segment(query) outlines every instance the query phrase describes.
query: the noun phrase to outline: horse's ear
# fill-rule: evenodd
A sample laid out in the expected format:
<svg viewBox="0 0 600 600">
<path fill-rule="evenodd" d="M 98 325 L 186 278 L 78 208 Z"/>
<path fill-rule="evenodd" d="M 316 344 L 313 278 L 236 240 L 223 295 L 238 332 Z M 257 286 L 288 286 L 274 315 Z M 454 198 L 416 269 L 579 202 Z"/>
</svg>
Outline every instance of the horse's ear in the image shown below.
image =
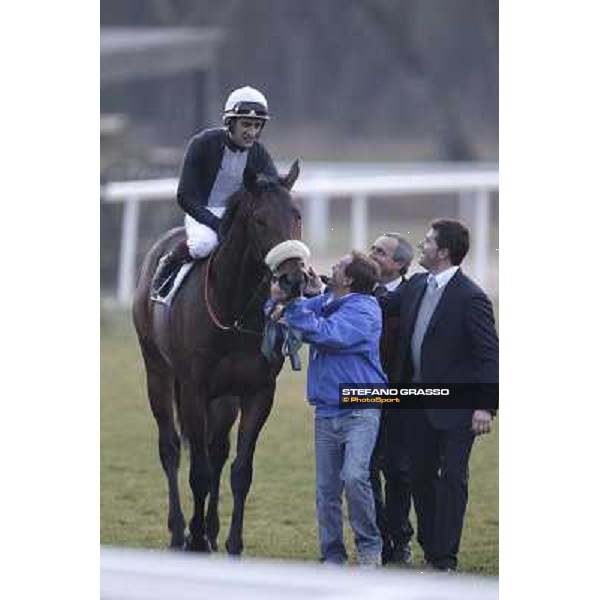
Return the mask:
<svg viewBox="0 0 600 600">
<path fill-rule="evenodd" d="M 251 193 L 255 193 L 257 190 L 257 174 L 249 169 L 244 169 L 243 180 L 244 188 Z"/>
<path fill-rule="evenodd" d="M 283 177 L 280 181 L 281 185 L 287 189 L 289 192 L 292 188 L 299 175 L 300 170 L 299 167 L 299 159 L 296 159 L 290 169 L 287 175 Z"/>
</svg>

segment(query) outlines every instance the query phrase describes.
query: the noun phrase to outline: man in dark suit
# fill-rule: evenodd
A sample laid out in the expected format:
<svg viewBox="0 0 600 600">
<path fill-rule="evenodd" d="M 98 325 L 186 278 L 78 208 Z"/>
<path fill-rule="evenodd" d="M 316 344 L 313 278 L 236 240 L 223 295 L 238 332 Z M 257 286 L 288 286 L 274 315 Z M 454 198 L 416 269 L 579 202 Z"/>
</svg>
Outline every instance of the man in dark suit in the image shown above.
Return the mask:
<svg viewBox="0 0 600 600">
<path fill-rule="evenodd" d="M 413 557 L 411 541 L 414 531 L 409 519 L 411 500 L 409 464 L 409 453 L 404 411 L 396 410 L 391 411 L 383 408 L 378 440 L 371 460 L 371 481 L 376 508 L 377 522 L 383 541 L 382 562 L 404 565 L 410 565 Z M 386 233 L 376 239 L 371 247 L 369 256 L 379 264 L 381 273 L 380 282 L 375 291 L 383 310 L 383 329 L 380 347 L 381 361 L 388 378 L 397 342 L 394 335 L 394 318 L 386 316 L 385 306 L 388 301 L 400 295 L 406 283 L 406 275 L 414 255 L 412 245 L 398 233 Z M 381 482 L 381 472 L 385 479 L 385 500 Z"/>
<path fill-rule="evenodd" d="M 397 351 L 389 382 L 396 383 L 473 383 L 498 384 L 498 342 L 491 303 L 485 293 L 461 271 L 460 265 L 469 248 L 469 230 L 458 221 L 441 219 L 434 222 L 420 244 L 421 251 L 419 262 L 428 272 L 414 275 L 405 286 L 401 299 L 395 306 L 398 312 Z M 408 411 L 412 493 L 417 516 L 418 540 L 424 552 L 426 562 L 433 568 L 446 571 L 455 571 L 468 495 L 468 462 L 475 436 L 491 431 L 492 411 L 457 408 L 425 408 Z"/>
</svg>

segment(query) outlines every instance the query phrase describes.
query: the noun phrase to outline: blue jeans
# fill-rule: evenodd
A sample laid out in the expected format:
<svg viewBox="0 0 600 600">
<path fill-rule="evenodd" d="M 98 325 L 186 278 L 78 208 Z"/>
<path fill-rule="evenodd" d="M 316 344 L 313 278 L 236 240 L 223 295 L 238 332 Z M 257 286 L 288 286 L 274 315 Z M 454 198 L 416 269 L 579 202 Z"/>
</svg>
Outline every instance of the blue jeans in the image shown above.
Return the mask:
<svg viewBox="0 0 600 600">
<path fill-rule="evenodd" d="M 347 559 L 343 538 L 342 513 L 342 491 L 345 487 L 349 517 L 360 562 L 367 563 L 379 563 L 382 549 L 382 541 L 377 525 L 369 468 L 372 453 L 379 429 L 380 409 L 361 409 L 345 412 L 339 416 L 315 419 L 316 493 L 317 516 L 322 560 L 328 562 L 344 563 Z"/>
</svg>

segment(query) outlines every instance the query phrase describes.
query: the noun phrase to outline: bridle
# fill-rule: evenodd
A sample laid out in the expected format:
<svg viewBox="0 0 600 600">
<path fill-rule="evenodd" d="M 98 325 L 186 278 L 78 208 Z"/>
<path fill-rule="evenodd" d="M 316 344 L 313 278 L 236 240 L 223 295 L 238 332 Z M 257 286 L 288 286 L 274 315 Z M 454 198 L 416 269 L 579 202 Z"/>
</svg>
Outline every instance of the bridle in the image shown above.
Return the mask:
<svg viewBox="0 0 600 600">
<path fill-rule="evenodd" d="M 213 251 L 209 257 L 205 272 L 204 298 L 207 309 L 212 322 L 216 327 L 222 331 L 244 334 L 249 334 L 262 336 L 262 332 L 256 331 L 242 327 L 242 322 L 247 313 L 254 303 L 265 285 L 271 277 L 271 271 L 265 266 L 265 274 L 262 278 L 249 301 L 240 315 L 236 317 L 231 325 L 224 325 L 218 317 L 210 303 L 208 291 L 209 285 L 209 275 L 210 269 L 215 252 Z"/>
<path fill-rule="evenodd" d="M 217 315 L 209 300 L 209 274 L 213 259 L 218 249 L 218 248 L 209 255 L 205 272 L 204 299 L 209 315 L 214 326 L 220 330 L 235 333 L 256 335 L 262 337 L 263 333 L 242 327 L 242 323 L 244 318 L 257 299 L 264 288 L 265 284 L 269 284 L 271 277 L 271 270 L 265 265 L 265 273 L 245 307 L 241 314 L 235 318 L 232 324 L 228 325 L 223 324 Z M 252 202 L 248 207 L 252 213 L 255 206 Z"/>
</svg>

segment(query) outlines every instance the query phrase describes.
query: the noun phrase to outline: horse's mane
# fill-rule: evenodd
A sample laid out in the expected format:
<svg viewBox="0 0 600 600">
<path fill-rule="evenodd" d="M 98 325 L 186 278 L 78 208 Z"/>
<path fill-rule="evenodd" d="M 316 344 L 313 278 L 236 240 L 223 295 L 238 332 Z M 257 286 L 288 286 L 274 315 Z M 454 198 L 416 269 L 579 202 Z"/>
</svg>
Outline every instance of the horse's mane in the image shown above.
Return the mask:
<svg viewBox="0 0 600 600">
<path fill-rule="evenodd" d="M 227 235 L 233 223 L 237 213 L 240 208 L 245 202 L 250 203 L 252 195 L 259 194 L 266 191 L 278 189 L 281 185 L 278 178 L 268 177 L 261 174 L 252 180 L 251 183 L 245 182 L 245 185 L 252 188 L 250 190 L 246 187 L 242 187 L 231 195 L 228 202 L 228 206 L 222 218 L 221 233 L 223 237 Z"/>
<path fill-rule="evenodd" d="M 233 193 L 228 202 L 228 206 L 222 217 L 221 226 L 221 235 L 222 237 L 226 236 L 229 232 L 233 223 L 238 210 L 244 201 L 248 201 L 248 192 L 242 188 L 241 189 Z"/>
</svg>

